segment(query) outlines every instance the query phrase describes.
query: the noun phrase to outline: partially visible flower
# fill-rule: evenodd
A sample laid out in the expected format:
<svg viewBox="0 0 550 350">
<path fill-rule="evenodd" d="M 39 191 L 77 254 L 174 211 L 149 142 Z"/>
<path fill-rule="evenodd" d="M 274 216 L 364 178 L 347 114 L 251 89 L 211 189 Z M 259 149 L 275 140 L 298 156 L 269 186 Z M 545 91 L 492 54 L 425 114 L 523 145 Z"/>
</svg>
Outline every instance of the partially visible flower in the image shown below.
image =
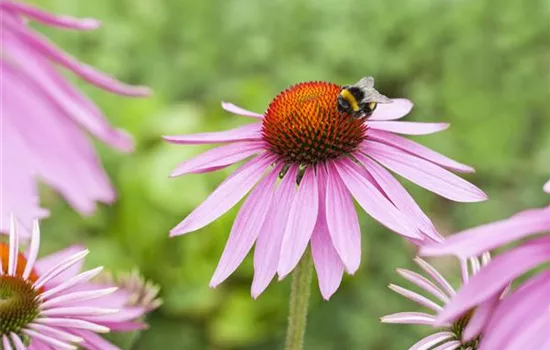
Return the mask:
<svg viewBox="0 0 550 350">
<path fill-rule="evenodd" d="M 434 256 L 452 254 L 463 258 L 476 255 L 483 251 L 491 250 L 520 239 L 529 238 L 525 242 L 497 256 L 461 289 L 437 318 L 437 324 L 453 321 L 461 317 L 474 307 L 493 302 L 498 296 L 501 290 L 529 271 L 537 267 L 543 267 L 540 271 L 527 279 L 513 291 L 500 300 L 489 322 L 485 328 L 486 334 L 480 344 L 480 349 L 490 350 L 495 349 L 550 349 L 550 271 L 548 264 L 550 257 L 550 207 L 524 211 L 510 218 L 467 230 L 449 237 L 446 241 L 421 248 L 420 254 Z M 544 235 L 535 238 L 539 233 Z"/>
<path fill-rule="evenodd" d="M 449 199 L 464 202 L 484 201 L 487 197 L 480 189 L 445 169 L 461 172 L 473 172 L 471 167 L 461 164 L 397 134 L 422 135 L 440 132 L 449 126 L 444 123 L 421 123 L 398 121 L 412 109 L 412 103 L 405 99 L 395 99 L 386 104 L 379 104 L 371 117 L 356 117 L 338 109 L 338 99 L 342 86 L 327 82 L 307 82 L 297 84 L 281 92 L 270 104 L 264 114 L 254 113 L 228 103 L 221 103 L 224 110 L 253 119 L 257 121 L 228 131 L 164 137 L 167 141 L 178 144 L 224 144 L 180 164 L 171 176 L 216 171 L 243 160 L 250 159 L 231 175 L 198 207 L 170 232 L 172 237 L 198 230 L 219 218 L 250 192 L 237 215 L 226 246 L 210 284 L 214 288 L 232 274 L 255 244 L 252 296 L 256 297 L 262 293 L 276 274 L 282 279 L 292 271 L 310 244 L 322 296 L 327 299 L 338 289 L 344 270 L 352 275 L 359 267 L 361 256 L 360 229 L 353 199 L 371 216 L 385 226 L 416 243 L 442 239 L 432 223 L 405 189 L 385 167 L 429 190 Z"/>
<path fill-rule="evenodd" d="M 114 275 L 109 272 L 105 272 L 99 275 L 94 281 L 95 283 L 116 286 L 127 293 L 129 296 L 125 304 L 127 306 L 137 306 L 144 307 L 147 311 L 151 311 L 161 306 L 163 301 L 158 296 L 161 287 L 151 281 L 146 280 L 139 272 L 137 268 L 128 273 L 121 273 Z"/>
<path fill-rule="evenodd" d="M 404 269 L 396 270 L 401 276 L 421 289 L 428 294 L 429 298 L 410 290 L 394 284 L 389 285 L 390 289 L 424 307 L 430 309 L 432 313 L 416 312 L 404 312 L 388 315 L 380 318 L 383 323 L 429 325 L 433 327 L 440 327 L 439 331 L 420 340 L 408 349 L 413 350 L 453 350 L 457 349 L 464 350 L 478 350 L 482 331 L 488 319 L 486 316 L 491 314 L 497 302 L 484 306 L 478 310 L 471 310 L 452 322 L 446 322 L 440 323 L 436 322 L 436 314 L 442 311 L 444 307 L 456 293 L 450 283 L 430 264 L 418 257 L 414 260 L 429 277 L 429 279 L 415 272 Z M 489 263 L 490 257 L 489 253 L 484 253 L 481 258 L 471 258 L 466 261 L 462 259 L 461 270 L 463 283 L 467 283 L 471 274 L 475 275 L 481 267 Z M 437 299 L 438 303 L 434 301 L 431 298 Z"/>
<path fill-rule="evenodd" d="M 19 235 L 16 229 L 15 221 L 12 217 L 8 244 L 0 242 L 0 336 L 3 349 L 8 350 L 14 349 L 18 350 L 25 349 L 37 350 L 48 349 L 76 349 L 75 343 L 87 344 L 89 338 L 98 337 L 96 333 L 108 332 L 109 328 L 97 320 L 119 317 L 119 310 L 101 301 L 112 297 L 117 288 L 99 288 L 90 286 L 85 283 L 102 271 L 102 267 L 79 273 L 83 258 L 90 252 L 85 249 L 74 249 L 62 251 L 41 259 L 37 259 L 40 237 L 38 222 L 34 221 L 29 251 L 25 255 L 19 252 Z"/>
<path fill-rule="evenodd" d="M 132 151 L 134 142 L 125 132 L 111 127 L 96 105 L 81 92 L 69 83 L 57 66 L 67 69 L 88 82 L 102 89 L 125 96 L 144 96 L 150 93 L 148 88 L 128 86 L 70 56 L 26 24 L 28 18 L 46 25 L 67 29 L 88 30 L 97 28 L 101 23 L 92 19 L 77 19 L 66 16 L 56 16 L 18 1 L 2 0 L 0 4 L 0 24 L 1 28 L 0 53 L 0 69 L 2 76 L 0 80 L 0 165 L 0 232 L 8 232 L 9 214 L 13 212 L 24 227 L 22 234 L 29 235 L 32 219 L 47 216 L 48 212 L 40 207 L 36 180 L 40 179 L 54 188 L 80 213 L 89 214 L 94 211 L 96 201 L 111 203 L 115 198 L 115 193 L 88 137 L 88 133 L 111 146 L 122 151 Z"/>
<path fill-rule="evenodd" d="M 544 191 L 548 193 L 550 193 L 550 180 L 545 184 L 544 189 Z"/>
</svg>

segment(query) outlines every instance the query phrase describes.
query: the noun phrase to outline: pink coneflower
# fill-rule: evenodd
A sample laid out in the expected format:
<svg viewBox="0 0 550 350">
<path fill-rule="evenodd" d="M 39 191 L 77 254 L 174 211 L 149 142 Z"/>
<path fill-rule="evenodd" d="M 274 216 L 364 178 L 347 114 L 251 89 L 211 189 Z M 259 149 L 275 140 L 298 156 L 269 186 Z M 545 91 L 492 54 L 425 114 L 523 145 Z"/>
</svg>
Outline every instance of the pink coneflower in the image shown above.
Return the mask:
<svg viewBox="0 0 550 350">
<path fill-rule="evenodd" d="M 116 288 L 108 288 L 86 287 L 86 282 L 98 274 L 103 267 L 79 273 L 83 258 L 89 253 L 87 249 L 69 252 L 63 251 L 42 259 L 37 259 L 40 237 L 38 222 L 34 222 L 29 250 L 26 255 L 19 252 L 19 236 L 15 226 L 15 221 L 12 217 L 8 244 L 0 243 L 0 337 L 4 350 L 17 349 L 76 349 L 75 343 L 88 342 L 88 336 L 94 337 L 97 332 L 108 332 L 109 328 L 101 324 L 95 319 L 114 318 L 121 312 L 97 300 L 111 297 Z"/>
<path fill-rule="evenodd" d="M 255 271 L 251 295 L 258 297 L 277 273 L 281 280 L 294 269 L 310 243 L 322 295 L 328 299 L 339 286 L 344 269 L 352 275 L 360 265 L 360 228 L 352 197 L 371 216 L 385 226 L 415 242 L 427 239 L 439 240 L 440 236 L 430 221 L 408 193 L 384 167 L 388 168 L 421 186 L 452 200 L 470 202 L 485 200 L 486 196 L 481 190 L 445 169 L 467 172 L 474 170 L 396 134 L 430 134 L 446 129 L 449 124 L 404 122 L 396 121 L 411 111 L 412 103 L 405 99 L 396 99 L 387 104 L 380 104 L 368 119 L 339 111 L 337 100 L 343 87 L 327 82 L 308 82 L 295 85 L 283 91 L 272 101 L 264 114 L 257 114 L 228 103 L 221 103 L 226 110 L 258 121 L 229 131 L 164 137 L 167 141 L 179 144 L 207 144 L 226 143 L 179 165 L 171 176 L 214 171 L 252 157 L 231 175 L 198 207 L 170 232 L 172 237 L 200 229 L 220 217 L 251 191 L 237 215 L 226 246 L 210 284 L 216 287 L 235 270 L 256 242 L 254 265 Z"/>
<path fill-rule="evenodd" d="M 84 214 L 89 214 L 95 210 L 95 201 L 109 202 L 114 200 L 115 194 L 88 138 L 87 132 L 113 147 L 123 151 L 131 151 L 134 143 L 127 134 L 110 126 L 98 108 L 81 92 L 70 84 L 58 69 L 59 66 L 67 69 L 95 86 L 117 94 L 129 96 L 141 96 L 149 94 L 148 88 L 125 85 L 68 55 L 25 23 L 28 18 L 46 25 L 67 29 L 90 30 L 99 27 L 99 22 L 92 19 L 77 19 L 65 16 L 56 16 L 17 1 L 0 0 L 0 24 L 1 30 L 0 53 L 0 116 L 0 231 L 8 232 L 9 213 L 14 213 L 26 229 L 21 234 L 28 234 L 33 218 L 46 216 L 47 212 L 39 207 L 36 178 L 55 188 L 75 209 Z"/>
<path fill-rule="evenodd" d="M 480 349 L 550 349 L 550 341 L 548 335 L 550 331 L 550 271 L 546 263 L 550 262 L 550 238 L 547 234 L 550 230 L 550 207 L 525 211 L 508 219 L 477 227 L 452 236 L 442 243 L 421 248 L 421 254 L 434 256 L 438 255 L 453 254 L 463 258 L 477 255 L 482 251 L 494 249 L 522 238 L 529 238 L 527 241 L 497 256 L 462 288 L 458 292 L 437 318 L 437 324 L 456 320 L 476 306 L 494 302 L 500 292 L 517 278 L 536 267 L 541 265 L 545 267 L 521 284 L 511 293 L 506 295 L 498 304 L 484 331 L 485 335 L 480 344 Z M 534 238 L 532 236 L 546 232 L 546 235 Z"/>
<path fill-rule="evenodd" d="M 429 277 L 429 279 L 415 272 L 404 269 L 397 269 L 398 273 L 407 280 L 429 294 L 429 298 L 410 290 L 394 284 L 389 285 L 390 289 L 424 307 L 430 309 L 432 313 L 416 312 L 404 312 L 388 315 L 381 318 L 383 323 L 429 325 L 441 327 L 439 331 L 422 339 L 410 347 L 409 350 L 474 350 L 478 349 L 482 329 L 487 321 L 487 315 L 491 314 L 496 303 L 491 304 L 472 312 L 467 313 L 462 317 L 452 322 L 437 323 L 435 314 L 439 313 L 456 293 L 450 283 L 432 266 L 420 258 L 414 260 Z M 481 267 L 489 263 L 490 255 L 485 252 L 481 258 L 472 258 L 462 261 L 461 266 L 462 279 L 463 283 L 467 283 L 470 276 L 478 273 Z M 438 299 L 437 303 L 431 299 Z"/>
</svg>

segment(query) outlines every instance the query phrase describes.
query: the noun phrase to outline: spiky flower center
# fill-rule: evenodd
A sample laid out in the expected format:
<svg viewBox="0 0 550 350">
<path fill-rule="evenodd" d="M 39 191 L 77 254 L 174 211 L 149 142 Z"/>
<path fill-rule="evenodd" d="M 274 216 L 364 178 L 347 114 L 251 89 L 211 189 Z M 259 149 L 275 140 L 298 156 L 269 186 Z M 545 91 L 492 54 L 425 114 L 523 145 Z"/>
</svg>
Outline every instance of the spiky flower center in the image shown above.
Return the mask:
<svg viewBox="0 0 550 350">
<path fill-rule="evenodd" d="M 34 320 L 39 315 L 40 309 L 40 302 L 37 291 L 33 288 L 32 283 L 17 276 L 2 275 L 0 278 L 0 335 L 8 335 L 12 332 L 17 334 L 21 332 L 22 328 Z"/>
<path fill-rule="evenodd" d="M 24 327 L 35 319 L 39 315 L 41 302 L 39 296 L 42 290 L 33 288 L 33 284 L 38 278 L 36 272 L 32 269 L 27 279 L 23 278 L 24 271 L 27 261 L 23 254 L 19 253 L 16 258 L 17 262 L 17 268 L 14 275 L 9 275 L 7 271 L 9 264 L 9 246 L 4 243 L 0 243 L 0 259 L 3 269 L 0 273 L 0 335 L 8 335 L 12 332 L 22 336 L 21 331 Z"/>
<path fill-rule="evenodd" d="M 280 93 L 270 104 L 263 121 L 263 137 L 271 151 L 281 156 L 284 161 L 302 164 L 313 164 L 323 161 L 337 158 L 355 151 L 361 142 L 365 139 L 366 127 L 363 120 L 344 113 L 339 112 L 337 98 L 342 86 L 326 82 L 305 82 L 293 86 Z"/>
</svg>

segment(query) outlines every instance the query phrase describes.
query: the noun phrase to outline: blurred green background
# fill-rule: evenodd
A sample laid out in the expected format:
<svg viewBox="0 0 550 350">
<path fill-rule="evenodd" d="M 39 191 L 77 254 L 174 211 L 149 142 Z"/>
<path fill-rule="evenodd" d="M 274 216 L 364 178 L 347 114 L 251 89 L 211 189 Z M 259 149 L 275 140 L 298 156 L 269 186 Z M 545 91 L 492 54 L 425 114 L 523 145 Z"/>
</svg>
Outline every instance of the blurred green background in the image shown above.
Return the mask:
<svg viewBox="0 0 550 350">
<path fill-rule="evenodd" d="M 92 218 L 81 218 L 54 193 L 44 188 L 42 201 L 53 213 L 43 224 L 45 252 L 78 242 L 87 244 L 92 252 L 88 265 L 101 264 L 118 273 L 138 266 L 144 275 L 162 285 L 163 306 L 147 318 L 151 329 L 120 344 L 133 349 L 279 349 L 284 335 L 290 279 L 273 283 L 256 302 L 249 295 L 253 265 L 250 256 L 231 278 L 215 291 L 207 285 L 224 246 L 236 209 L 201 231 L 169 240 L 167 232 L 204 199 L 232 169 L 171 179 L 167 177 L 178 163 L 201 151 L 205 147 L 168 145 L 161 140 L 160 135 L 220 130 L 240 125 L 247 121 L 220 110 L 221 99 L 261 112 L 279 91 L 298 81 L 327 80 L 342 84 L 353 82 L 366 75 L 375 75 L 378 90 L 391 97 L 409 97 L 416 105 L 407 120 L 452 122 L 452 128 L 440 134 L 420 138 L 423 144 L 475 167 L 478 173 L 465 177 L 485 190 L 492 200 L 479 204 L 457 204 L 405 183 L 444 235 L 511 214 L 519 210 L 549 203 L 541 188 L 550 175 L 550 1 L 480 0 L 428 1 L 279 0 L 267 1 L 236 0 L 42 0 L 34 2 L 54 12 L 101 19 L 104 27 L 94 32 L 78 33 L 40 28 L 61 46 L 81 59 L 129 82 L 150 85 L 156 93 L 150 99 L 124 99 L 76 82 L 101 106 L 113 124 L 134 134 L 137 145 L 134 154 L 119 154 L 98 143 L 97 148 L 120 196 L 115 206 L 101 206 Z M 395 272 L 396 267 L 413 267 L 413 249 L 395 234 L 389 232 L 361 212 L 363 239 L 363 263 L 356 276 L 346 276 L 339 290 L 328 303 L 321 300 L 318 289 L 314 288 L 305 349 L 405 349 L 431 330 L 423 327 L 384 325 L 378 321 L 382 315 L 403 310 L 418 311 L 418 307 L 386 289 L 389 282 L 402 282 Z M 457 270 L 453 259 L 436 260 L 436 264 L 457 283 Z"/>
</svg>

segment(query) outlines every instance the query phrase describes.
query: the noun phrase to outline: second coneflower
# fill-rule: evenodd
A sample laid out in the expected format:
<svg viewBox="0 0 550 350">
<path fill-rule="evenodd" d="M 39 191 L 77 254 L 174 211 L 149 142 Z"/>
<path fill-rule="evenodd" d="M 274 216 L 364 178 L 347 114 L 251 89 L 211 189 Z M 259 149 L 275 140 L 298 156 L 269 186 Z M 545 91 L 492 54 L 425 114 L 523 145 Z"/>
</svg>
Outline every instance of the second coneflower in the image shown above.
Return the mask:
<svg viewBox="0 0 550 350">
<path fill-rule="evenodd" d="M 448 171 L 471 172 L 472 168 L 454 161 L 398 134 L 421 135 L 442 131 L 449 126 L 444 123 L 420 123 L 396 121 L 411 111 L 412 103 L 405 99 L 394 99 L 382 104 L 368 104 L 372 114 L 360 116 L 340 110 L 338 105 L 343 86 L 327 82 L 305 82 L 290 87 L 275 97 L 264 114 L 253 113 L 228 103 L 221 104 L 226 111 L 252 118 L 257 121 L 229 131 L 164 137 L 167 141 L 179 144 L 224 144 L 180 164 L 171 176 L 214 171 L 251 158 L 231 175 L 198 207 L 170 232 L 173 236 L 195 231 L 211 223 L 235 205 L 250 191 L 235 220 L 226 246 L 210 284 L 216 287 L 233 273 L 255 243 L 253 297 L 260 295 L 277 273 L 281 280 L 297 266 L 309 243 L 323 298 L 328 299 L 339 286 L 344 270 L 353 275 L 360 263 L 360 229 L 353 199 L 371 216 L 385 226 L 417 243 L 427 239 L 439 240 L 439 235 L 430 221 L 404 188 L 385 168 L 389 169 L 425 188 L 449 199 L 464 202 L 485 201 L 486 195 L 475 186 Z"/>
</svg>

